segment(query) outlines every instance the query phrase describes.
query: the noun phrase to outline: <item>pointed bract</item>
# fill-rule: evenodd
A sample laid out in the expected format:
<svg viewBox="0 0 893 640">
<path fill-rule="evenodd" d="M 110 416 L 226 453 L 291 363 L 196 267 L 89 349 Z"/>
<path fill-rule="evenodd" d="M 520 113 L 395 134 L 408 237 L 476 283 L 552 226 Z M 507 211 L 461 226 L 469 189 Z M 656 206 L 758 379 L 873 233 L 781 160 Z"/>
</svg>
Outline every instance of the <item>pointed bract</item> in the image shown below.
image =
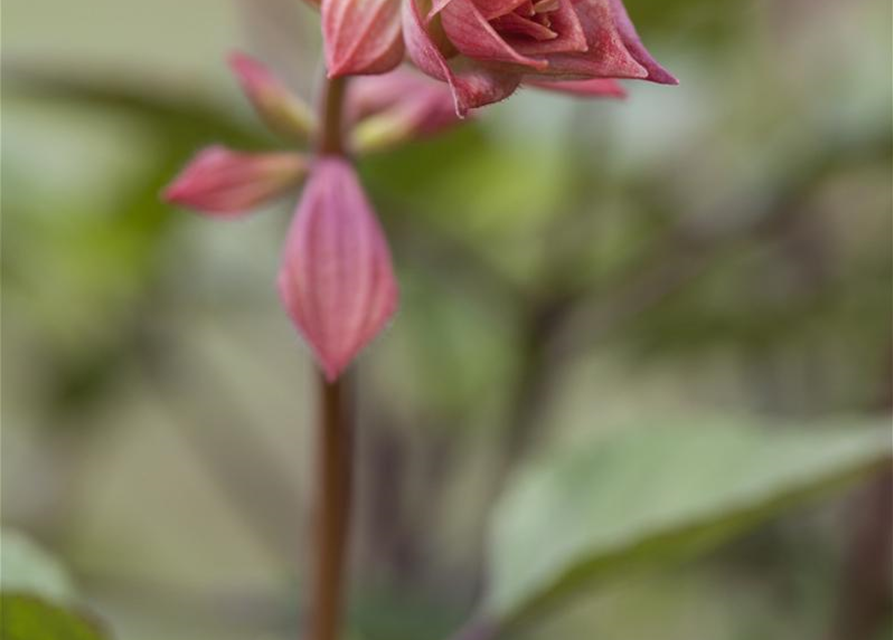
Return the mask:
<svg viewBox="0 0 893 640">
<path fill-rule="evenodd" d="M 329 78 L 347 75 L 372 74 L 384 73 L 396 67 L 402 61 L 404 50 L 400 20 L 400 0 L 322 0 L 321 8 L 324 49 Z"/>
<path fill-rule="evenodd" d="M 386 239 L 352 167 L 344 158 L 329 156 L 321 158 L 315 163 L 288 233 L 278 283 L 281 298 L 292 320 L 309 345 L 329 381 L 335 380 L 358 354 L 383 328 L 396 309 L 398 292 Z"/>
<path fill-rule="evenodd" d="M 304 141 L 311 136 L 315 127 L 315 117 L 307 104 L 287 88 L 270 70 L 257 60 L 245 54 L 237 52 L 230 55 L 229 60 L 230 67 L 239 81 L 244 92 L 263 121 L 274 131 L 293 140 Z"/>
<path fill-rule="evenodd" d="M 222 146 L 211 146 L 200 151 L 163 192 L 163 198 L 168 202 L 218 217 L 236 217 L 257 207 L 285 193 L 299 185 L 306 173 L 307 163 L 304 157 L 297 153 L 248 153 L 234 151 Z"/>
</svg>

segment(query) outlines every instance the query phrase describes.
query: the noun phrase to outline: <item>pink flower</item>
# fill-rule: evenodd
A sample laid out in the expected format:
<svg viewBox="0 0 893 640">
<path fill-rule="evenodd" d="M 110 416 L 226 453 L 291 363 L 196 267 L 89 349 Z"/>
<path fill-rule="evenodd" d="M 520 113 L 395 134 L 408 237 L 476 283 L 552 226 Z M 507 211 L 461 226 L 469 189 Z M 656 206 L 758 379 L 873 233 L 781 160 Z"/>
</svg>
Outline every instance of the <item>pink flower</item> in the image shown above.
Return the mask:
<svg viewBox="0 0 893 640">
<path fill-rule="evenodd" d="M 235 217 L 280 196 L 297 187 L 306 173 L 307 165 L 305 158 L 300 153 L 246 153 L 233 151 L 221 146 L 211 146 L 199 152 L 163 192 L 163 197 L 166 201 L 219 217 Z"/>
<path fill-rule="evenodd" d="M 642 44 L 621 0 L 435 0 L 431 6 L 424 0 L 404 0 L 402 15 L 404 39 L 409 56 L 423 72 L 450 84 L 459 115 L 464 115 L 468 110 L 504 99 L 525 82 L 554 82 L 559 90 L 562 82 L 612 78 L 642 79 L 665 84 L 677 84 L 676 79 L 655 61 Z"/>
<path fill-rule="evenodd" d="M 344 158 L 331 156 L 316 160 L 288 234 L 279 279 L 280 295 L 291 318 L 312 349 L 328 380 L 334 381 L 356 356 L 383 328 L 397 307 L 398 290 L 385 237 L 350 164 Z"/>
</svg>

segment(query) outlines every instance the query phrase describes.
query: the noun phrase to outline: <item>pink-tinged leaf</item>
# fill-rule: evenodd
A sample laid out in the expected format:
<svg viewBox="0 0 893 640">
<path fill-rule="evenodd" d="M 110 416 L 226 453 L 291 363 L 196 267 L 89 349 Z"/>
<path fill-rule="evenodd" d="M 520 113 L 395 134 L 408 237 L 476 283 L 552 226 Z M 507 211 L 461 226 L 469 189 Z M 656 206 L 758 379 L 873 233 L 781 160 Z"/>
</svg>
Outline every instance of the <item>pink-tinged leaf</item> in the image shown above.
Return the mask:
<svg viewBox="0 0 893 640">
<path fill-rule="evenodd" d="M 584 97 L 605 97 L 621 99 L 627 97 L 627 92 L 621 84 L 614 79 L 604 78 L 594 78 L 596 79 L 563 81 L 525 80 L 524 85 L 555 92 L 564 93 Z"/>
<path fill-rule="evenodd" d="M 289 138 L 304 141 L 311 135 L 315 127 L 315 118 L 310 107 L 294 94 L 259 61 L 243 53 L 237 52 L 230 55 L 229 63 L 244 92 L 263 121 L 273 130 Z"/>
<path fill-rule="evenodd" d="M 398 290 L 385 237 L 352 167 L 345 159 L 338 157 L 322 157 L 315 163 L 288 233 L 278 284 L 281 298 L 292 320 L 309 345 L 329 381 L 336 380 L 364 347 L 382 330 L 398 305 Z"/>
<path fill-rule="evenodd" d="M 403 4 L 403 30 L 407 51 L 411 60 L 425 73 L 434 78 L 448 83 L 452 91 L 457 113 L 461 117 L 465 117 L 470 109 L 497 102 L 511 95 L 519 85 L 522 74 L 486 68 L 468 59 L 460 58 L 448 63 L 429 33 L 424 22 L 416 0 L 405 0 Z"/>
<path fill-rule="evenodd" d="M 622 0 L 611 0 L 614 13 L 615 23 L 625 46 L 636 61 L 647 70 L 648 74 L 645 79 L 659 84 L 678 85 L 678 80 L 654 59 L 642 43 L 626 10 Z"/>
<path fill-rule="evenodd" d="M 218 217 L 236 217 L 286 193 L 298 186 L 306 174 L 307 163 L 304 157 L 297 153 L 252 153 L 236 152 L 221 146 L 211 146 L 199 152 L 163 192 L 163 198 L 168 202 Z"/>
<path fill-rule="evenodd" d="M 499 34 L 478 9 L 471 0 L 453 0 L 440 12 L 441 22 L 446 36 L 459 52 L 475 60 L 519 65 L 539 70 L 545 69 L 549 64 L 543 60 L 532 58 L 521 54 Z"/>
<path fill-rule="evenodd" d="M 329 78 L 348 75 L 384 73 L 396 67 L 402 60 L 404 52 L 400 20 L 400 0 L 322 0 L 321 9 L 325 56 Z"/>
</svg>

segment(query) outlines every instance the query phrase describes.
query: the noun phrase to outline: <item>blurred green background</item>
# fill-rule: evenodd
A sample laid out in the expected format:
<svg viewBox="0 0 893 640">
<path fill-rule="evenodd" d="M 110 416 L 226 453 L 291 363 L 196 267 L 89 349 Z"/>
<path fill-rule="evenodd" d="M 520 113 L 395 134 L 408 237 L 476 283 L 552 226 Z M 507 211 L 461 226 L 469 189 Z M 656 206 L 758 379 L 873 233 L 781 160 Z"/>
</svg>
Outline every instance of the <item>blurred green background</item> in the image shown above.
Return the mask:
<svg viewBox="0 0 893 640">
<path fill-rule="evenodd" d="M 438 139 L 362 160 L 360 170 L 389 236 L 402 288 L 402 306 L 392 326 L 359 361 L 360 464 L 352 554 L 351 637 L 372 640 L 437 640 L 457 625 L 499 573 L 485 557 L 550 547 L 549 517 L 517 516 L 536 501 L 521 497 L 498 510 L 512 535 L 541 530 L 531 547 L 486 541 L 494 501 L 525 467 L 607 433 L 654 432 L 630 448 L 600 449 L 600 471 L 570 483 L 583 505 L 606 503 L 581 535 L 594 535 L 640 508 L 646 523 L 667 504 L 647 473 L 669 458 L 663 478 L 738 458 L 738 444 L 676 450 L 670 424 L 711 430 L 715 415 L 760 435 L 799 426 L 799 433 L 874 421 L 889 427 L 893 378 L 891 218 L 891 9 L 888 0 L 627 0 L 627 6 L 650 50 L 683 81 L 678 89 L 630 83 L 628 101 L 587 102 L 526 90 Z M 222 61 L 236 47 L 262 57 L 308 97 L 319 75 L 318 17 L 296 0 L 80 0 L 5 0 L 3 8 L 3 278 L 2 513 L 4 525 L 27 532 L 68 566 L 86 604 L 124 640 L 276 640 L 295 636 L 307 543 L 314 379 L 311 361 L 280 308 L 273 283 L 292 200 L 243 221 L 221 224 L 166 207 L 156 194 L 198 147 L 215 141 L 253 150 L 277 146 L 250 112 Z M 890 566 L 891 480 L 881 474 L 827 500 L 792 509 L 697 559 L 605 578 L 524 626 L 518 637 L 650 640 L 863 640 L 890 636 Z M 766 503 L 790 490 L 778 476 L 799 471 L 821 485 L 827 462 L 796 457 L 759 456 L 740 478 L 720 464 L 685 490 L 729 487 L 729 497 L 712 502 L 711 519 L 726 517 L 736 492 L 753 479 Z M 616 485 L 635 498 L 611 499 Z"/>
</svg>

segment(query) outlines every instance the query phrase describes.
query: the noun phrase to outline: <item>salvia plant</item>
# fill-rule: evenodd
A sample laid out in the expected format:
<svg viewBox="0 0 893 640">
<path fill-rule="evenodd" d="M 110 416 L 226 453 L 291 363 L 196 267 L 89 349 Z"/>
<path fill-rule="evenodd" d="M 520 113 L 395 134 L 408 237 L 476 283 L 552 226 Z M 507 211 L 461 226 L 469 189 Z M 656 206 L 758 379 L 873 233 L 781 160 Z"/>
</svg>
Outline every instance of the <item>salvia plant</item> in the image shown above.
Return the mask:
<svg viewBox="0 0 893 640">
<path fill-rule="evenodd" d="M 398 308 L 398 287 L 386 236 L 354 168 L 354 158 L 373 151 L 379 152 L 460 124 L 475 110 L 503 100 L 523 86 L 589 97 L 624 97 L 620 79 L 635 79 L 671 85 L 678 81 L 654 59 L 642 43 L 621 0 L 322 0 L 319 5 L 326 71 L 312 108 L 256 59 L 241 53 L 232 54 L 229 63 L 247 98 L 268 128 L 294 145 L 294 152 L 249 153 L 215 145 L 201 150 L 164 191 L 164 199 L 216 219 L 237 218 L 304 185 L 284 245 L 277 287 L 283 306 L 320 368 L 319 437 L 314 578 L 306 632 L 309 640 L 335 640 L 341 632 L 345 548 L 349 530 L 353 416 L 346 375 L 359 353 L 382 332 Z M 470 638 L 489 638 L 499 632 L 492 623 L 472 621 L 459 635 Z"/>
</svg>

